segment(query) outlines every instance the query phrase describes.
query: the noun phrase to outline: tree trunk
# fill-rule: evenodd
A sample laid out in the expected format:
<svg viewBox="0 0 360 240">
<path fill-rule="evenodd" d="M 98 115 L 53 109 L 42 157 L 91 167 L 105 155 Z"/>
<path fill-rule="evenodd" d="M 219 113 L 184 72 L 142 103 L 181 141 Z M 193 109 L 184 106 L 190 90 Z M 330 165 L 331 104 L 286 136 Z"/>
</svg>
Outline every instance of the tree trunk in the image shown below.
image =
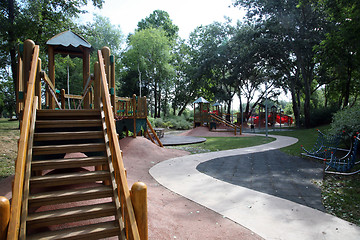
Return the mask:
<svg viewBox="0 0 360 240">
<path fill-rule="evenodd" d="M 157 86 L 157 81 L 155 81 L 154 90 L 154 118 L 157 118 L 158 102 Z"/>
<path fill-rule="evenodd" d="M 18 92 L 16 91 L 17 87 L 17 68 L 16 49 L 16 45 L 15 28 L 14 24 L 15 20 L 15 9 L 14 0 L 8 0 L 8 30 L 7 28 L 8 36 L 8 45 L 10 54 L 11 68 L 13 82 L 16 100 L 18 97 Z"/>
<path fill-rule="evenodd" d="M 186 109 L 186 108 L 189 103 L 189 101 L 187 101 L 182 107 L 179 111 L 178 116 L 181 116 Z"/>
<path fill-rule="evenodd" d="M 352 74 L 352 70 L 350 64 L 351 64 L 351 60 L 349 58 L 349 61 L 347 71 L 347 81 L 345 87 L 344 100 L 343 107 L 344 109 L 347 105 L 348 107 L 349 101 L 350 89 Z"/>
<path fill-rule="evenodd" d="M 228 104 L 227 109 L 227 113 L 226 120 L 229 121 L 231 120 L 231 115 L 230 117 L 231 111 L 231 100 L 229 100 L 227 106 Z"/>
</svg>

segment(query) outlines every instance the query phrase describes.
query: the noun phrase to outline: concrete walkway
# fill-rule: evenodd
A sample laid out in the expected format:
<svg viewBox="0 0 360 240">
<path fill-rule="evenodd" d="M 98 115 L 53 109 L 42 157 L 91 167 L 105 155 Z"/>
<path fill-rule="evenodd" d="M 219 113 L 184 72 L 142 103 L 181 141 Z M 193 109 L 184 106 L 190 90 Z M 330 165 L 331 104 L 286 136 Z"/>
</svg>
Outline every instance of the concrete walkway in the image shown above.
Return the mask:
<svg viewBox="0 0 360 240">
<path fill-rule="evenodd" d="M 149 170 L 150 174 L 161 184 L 167 188 L 216 212 L 236 222 L 258 234 L 266 239 L 282 239 L 286 240 L 297 239 L 317 240 L 318 239 L 347 239 L 345 240 L 359 239 L 360 233 L 360 228 L 350 223 L 338 218 L 315 209 L 285 199 L 220 180 L 200 172 L 196 169 L 199 164 L 218 158 L 228 157 L 263 152 L 277 149 L 297 143 L 297 139 L 289 137 L 277 136 L 271 136 L 278 140 L 264 145 L 240 149 L 231 150 L 192 155 L 171 159 L 160 163 Z"/>
</svg>

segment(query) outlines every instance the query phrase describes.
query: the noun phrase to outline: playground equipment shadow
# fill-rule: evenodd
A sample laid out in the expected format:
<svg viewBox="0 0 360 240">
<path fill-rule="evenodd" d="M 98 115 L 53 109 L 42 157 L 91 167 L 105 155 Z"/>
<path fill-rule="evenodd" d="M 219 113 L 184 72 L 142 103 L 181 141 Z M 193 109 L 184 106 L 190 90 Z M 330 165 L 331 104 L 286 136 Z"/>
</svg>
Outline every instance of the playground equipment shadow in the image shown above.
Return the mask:
<svg viewBox="0 0 360 240">
<path fill-rule="evenodd" d="M 296 239 L 357 239 L 360 235 L 360 228 L 353 224 L 318 210 L 322 210 L 320 191 L 311 181 L 321 180 L 321 166 L 313 165 L 302 159 L 291 157 L 287 158 L 276 149 L 291 145 L 297 142 L 295 138 L 271 135 L 278 140 L 267 144 L 246 148 L 184 156 L 164 161 L 151 168 L 149 172 L 159 183 L 172 191 L 206 207 L 238 223 L 266 239 L 282 239 L 287 240 Z M 249 168 L 253 164 L 252 170 L 245 172 L 244 168 Z"/>
</svg>

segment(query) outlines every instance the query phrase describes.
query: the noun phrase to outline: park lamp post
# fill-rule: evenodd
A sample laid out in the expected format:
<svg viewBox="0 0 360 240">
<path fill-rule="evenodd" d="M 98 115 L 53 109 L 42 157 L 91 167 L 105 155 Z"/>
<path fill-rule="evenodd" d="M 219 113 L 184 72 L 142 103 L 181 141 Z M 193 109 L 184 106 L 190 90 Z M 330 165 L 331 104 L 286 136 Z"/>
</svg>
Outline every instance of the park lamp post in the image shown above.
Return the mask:
<svg viewBox="0 0 360 240">
<path fill-rule="evenodd" d="M 267 80 L 266 78 L 265 85 L 265 123 L 266 135 L 267 140 L 268 138 L 268 113 L 267 98 Z"/>
</svg>

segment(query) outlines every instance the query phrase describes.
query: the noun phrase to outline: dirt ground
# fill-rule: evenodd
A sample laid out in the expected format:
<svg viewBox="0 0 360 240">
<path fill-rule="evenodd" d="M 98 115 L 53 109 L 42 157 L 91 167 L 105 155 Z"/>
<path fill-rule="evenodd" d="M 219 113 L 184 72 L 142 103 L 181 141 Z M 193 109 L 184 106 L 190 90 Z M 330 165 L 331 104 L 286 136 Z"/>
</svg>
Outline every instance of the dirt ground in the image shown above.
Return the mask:
<svg viewBox="0 0 360 240">
<path fill-rule="evenodd" d="M 136 138 L 125 138 L 119 142 L 124 154 L 124 163 L 127 170 L 129 186 L 138 181 L 144 182 L 148 188 L 148 210 L 149 232 L 149 239 L 191 239 L 195 240 L 204 239 L 262 239 L 261 237 L 240 225 L 196 203 L 170 191 L 156 182 L 148 172 L 151 167 L 164 160 L 189 154 L 183 150 L 160 148 L 141 136 Z M 195 132 L 186 132 L 183 134 L 195 134 Z"/>
<path fill-rule="evenodd" d="M 148 190 L 148 220 L 149 240 L 182 239 L 197 240 L 208 239 L 212 240 L 223 239 L 235 240 L 240 239 L 245 240 L 262 239 L 261 237 L 240 225 L 206 208 L 171 191 L 160 185 L 153 179 L 149 173 L 149 169 L 156 164 L 162 161 L 172 158 L 186 155 L 190 153 L 181 150 L 173 149 L 161 148 L 142 137 L 133 138 L 129 137 L 121 140 L 120 145 L 123 152 L 124 160 L 124 164 L 127 170 L 129 188 L 134 183 L 138 181 L 144 182 L 147 186 Z M 13 177 L 8 177 L 0 182 L 0 196 L 11 197 L 11 181 Z M 214 134 L 208 131 L 207 128 L 198 128 L 182 133 L 187 136 L 207 136 Z M 216 136 L 234 136 L 233 133 L 221 133 L 215 132 Z"/>
</svg>

